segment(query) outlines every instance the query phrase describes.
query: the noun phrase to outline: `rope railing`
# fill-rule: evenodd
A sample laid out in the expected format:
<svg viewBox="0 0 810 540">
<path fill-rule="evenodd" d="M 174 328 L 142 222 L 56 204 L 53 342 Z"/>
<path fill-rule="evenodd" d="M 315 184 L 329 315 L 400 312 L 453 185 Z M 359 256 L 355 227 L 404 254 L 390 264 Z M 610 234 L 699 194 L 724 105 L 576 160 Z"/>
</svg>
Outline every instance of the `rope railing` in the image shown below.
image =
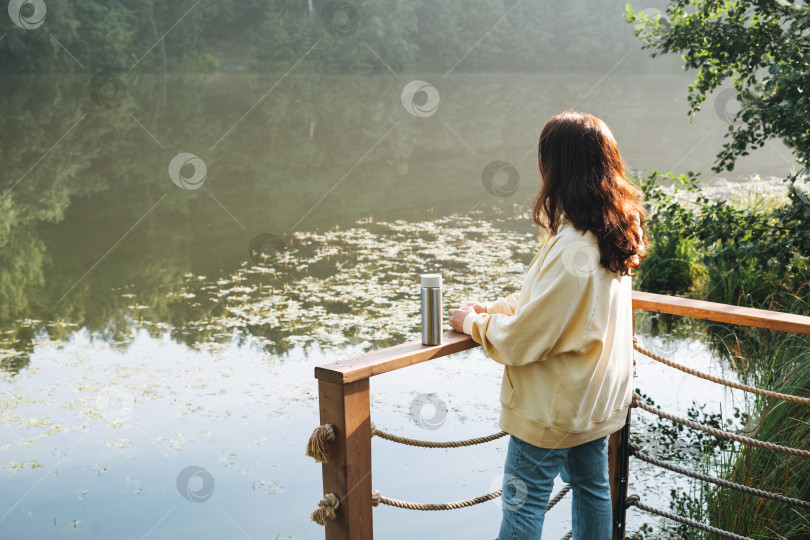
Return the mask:
<svg viewBox="0 0 810 540">
<path fill-rule="evenodd" d="M 644 403 L 638 394 L 634 394 L 632 405 L 663 418 L 713 435 L 747 444 L 802 457 L 810 457 L 810 451 L 791 448 L 731 433 L 661 411 Z M 644 454 L 636 444 L 630 444 L 631 454 L 646 462 L 693 478 L 761 497 L 805 508 L 810 508 L 810 502 L 792 498 L 700 474 L 679 466 L 667 463 Z M 476 505 L 500 497 L 503 491 L 499 490 L 479 497 L 448 503 L 419 503 L 399 500 L 383 496 L 377 489 L 372 494 L 372 505 L 376 507 L 381 504 L 405 509 L 427 511 L 452 510 Z M 454 448 L 482 444 L 504 437 L 507 433 L 502 431 L 488 436 L 456 441 L 427 441 L 402 437 L 380 430 L 371 422 L 371 434 L 395 443 L 426 448 Z M 306 453 L 318 462 L 324 462 L 328 459 L 327 445 L 335 440 L 335 430 L 331 424 L 325 424 L 315 429 L 307 444 Z M 667 512 L 644 505 L 636 498 L 632 504 L 643 510 L 728 538 L 746 538 Z M 339 500 L 335 494 L 330 493 L 325 495 L 311 516 L 312 521 L 324 525 L 326 521 L 336 519 L 336 513 L 340 505 Z M 567 483 L 549 503 L 549 510 L 571 490 Z M 640 347 L 635 347 L 645 354 L 649 352 Z"/>
<path fill-rule="evenodd" d="M 642 452 L 638 445 L 630 443 L 631 455 L 647 463 L 699 480 L 760 497 L 792 505 L 810 509 L 810 501 L 801 500 L 735 483 L 695 472 L 687 468 L 672 464 L 652 457 Z"/>
<path fill-rule="evenodd" d="M 475 498 L 462 501 L 447 503 L 416 503 L 389 498 L 382 495 L 379 490 L 372 491 L 372 505 L 375 507 L 381 504 L 411 510 L 428 511 L 451 510 L 472 506 L 498 498 L 502 496 L 502 490 L 497 490 L 494 492 Z M 564 498 L 571 488 L 570 484 L 566 484 L 560 490 L 549 502 L 547 506 L 547 511 L 550 511 L 558 502 Z"/>
<path fill-rule="evenodd" d="M 483 444 L 503 437 L 509 434 L 503 431 L 486 436 L 463 440 L 453 441 L 430 441 L 407 438 L 398 436 L 378 429 L 372 421 L 371 426 L 371 434 L 392 442 L 411 446 L 429 448 L 455 448 Z M 326 462 L 328 458 L 327 445 L 335 441 L 334 427 L 329 423 L 315 428 L 306 446 L 306 455 L 314 458 L 316 462 Z"/>
<path fill-rule="evenodd" d="M 466 500 L 446 503 L 420 503 L 400 500 L 383 496 L 379 490 L 372 490 L 372 506 L 376 507 L 381 504 L 410 510 L 429 511 L 452 510 L 476 505 L 501 497 L 502 489 L 485 495 Z M 508 434 L 503 431 L 487 436 L 455 441 L 427 441 L 402 437 L 380 430 L 372 421 L 370 434 L 400 444 L 428 448 L 455 448 L 486 443 L 503 437 Z M 306 455 L 314 458 L 316 462 L 326 462 L 328 458 L 327 446 L 335 440 L 335 428 L 329 423 L 315 428 L 306 446 Z M 340 505 L 338 497 L 334 493 L 329 493 L 319 502 L 319 506 L 311 515 L 311 520 L 324 526 L 329 521 L 336 519 L 336 513 Z M 567 484 L 548 503 L 547 510 L 553 508 L 571 489 L 571 485 Z"/>
<path fill-rule="evenodd" d="M 501 497 L 502 489 L 476 498 L 446 503 L 419 503 L 399 500 L 383 496 L 379 490 L 372 490 L 372 506 L 376 507 L 380 504 L 404 509 L 422 511 L 434 511 L 453 510 L 473 506 Z M 338 517 L 336 513 L 340 506 L 339 498 L 334 493 L 328 493 L 319 503 L 319 507 L 311 515 L 311 520 L 321 525 L 325 525 L 327 521 L 334 520 Z M 548 502 L 547 511 L 551 510 L 556 504 L 560 502 L 571 489 L 570 484 L 565 484 L 555 496 Z"/>
<path fill-rule="evenodd" d="M 665 358 L 650 351 L 639 345 L 638 339 L 634 336 L 633 341 L 635 350 L 661 363 L 700 378 L 729 387 L 764 396 L 805 405 L 810 405 L 810 398 L 780 393 L 751 386 L 720 378 L 688 367 Z"/>
<path fill-rule="evenodd" d="M 398 436 L 378 429 L 372 421 L 371 427 L 372 429 L 372 436 L 376 436 L 396 443 L 418 447 L 433 448 L 454 448 L 481 444 L 501 438 L 509 434 L 503 431 L 487 436 L 463 440 L 439 442 L 412 439 Z"/>
<path fill-rule="evenodd" d="M 699 480 L 759 497 L 803 508 L 810 509 L 810 502 L 712 477 L 653 457 L 643 452 L 637 444 L 628 443 L 625 437 L 623 444 L 635 458 L 661 468 Z M 729 432 L 669 413 L 645 403 L 639 395 L 634 393 L 631 405 L 668 420 L 715 436 L 753 446 L 801 457 L 810 457 L 810 451 L 776 444 Z M 766 390 L 724 379 L 687 367 L 645 349 L 634 336 L 633 345 L 635 350 L 665 365 L 709 381 L 762 396 L 810 406 L 810 398 Z M 379 490 L 371 490 L 371 503 L 374 508 L 381 504 L 404 509 L 422 511 L 436 511 L 453 510 L 473 506 L 502 497 L 502 489 L 474 498 L 444 503 L 422 503 L 400 500 L 384 496 Z M 372 421 L 369 434 L 395 443 L 424 448 L 456 448 L 483 444 L 505 437 L 508 433 L 503 431 L 480 437 L 451 441 L 429 441 L 403 437 L 378 429 Z M 635 506 L 639 509 L 721 537 L 742 540 L 752 540 L 746 537 L 727 531 L 663 510 L 643 504 L 636 495 L 626 498 L 621 494 L 619 512 L 623 517 L 622 502 L 628 507 Z M 307 444 L 306 455 L 314 458 L 316 462 L 326 463 L 329 457 L 329 446 L 340 435 L 342 442 L 346 438 L 344 434 L 337 434 L 335 425 L 325 423 L 314 430 Z M 327 522 L 336 520 L 341 500 L 335 493 L 327 493 L 311 516 L 312 521 L 325 526 Z M 548 503 L 547 509 L 551 510 L 572 488 L 567 483 Z M 573 532 L 569 532 L 562 540 L 570 540 Z"/>
<path fill-rule="evenodd" d="M 632 405 L 658 416 L 686 426 L 691 428 L 700 430 L 715 436 L 736 441 L 745 444 L 806 458 L 810 456 L 810 451 L 788 447 L 735 434 L 715 428 L 674 415 L 665 412 L 645 404 L 642 399 L 638 394 L 634 394 Z"/>
<path fill-rule="evenodd" d="M 643 453 L 638 445 L 631 443 L 629 445 L 631 455 L 650 464 L 693 478 L 760 497 L 785 503 L 804 508 L 810 508 L 810 502 L 797 499 L 716 478 L 692 471 L 686 468 L 659 460 Z M 746 444 L 802 457 L 810 457 L 810 451 L 783 446 L 731 433 L 664 412 L 643 402 L 641 396 L 633 394 L 632 407 L 638 407 L 648 412 L 694 429 L 700 430 L 715 436 L 733 440 Z M 626 499 L 626 506 L 635 506 L 642 510 L 718 536 L 735 540 L 751 540 L 750 538 L 710 526 L 688 518 L 641 503 L 638 496 L 634 495 Z M 634 344 L 637 350 L 645 354 L 650 353 Z M 768 397 L 786 396 L 783 393 Z M 665 360 L 666 364 L 675 364 Z"/>
<path fill-rule="evenodd" d="M 641 503 L 638 495 L 632 495 L 626 499 L 626 506 L 635 506 L 644 511 L 666 518 L 715 535 L 736 540 L 752 540 L 750 537 L 743 536 L 721 529 L 713 527 L 691 519 L 653 507 Z"/>
<path fill-rule="evenodd" d="M 453 510 L 476 505 L 495 499 L 501 496 L 501 490 L 500 490 L 478 497 L 461 501 L 445 503 L 418 503 L 389 498 L 382 495 L 379 490 L 372 491 L 372 506 L 376 507 L 381 504 L 404 509 L 423 511 L 432 511 Z"/>
<path fill-rule="evenodd" d="M 699 480 L 760 497 L 785 503 L 804 508 L 810 508 L 810 502 L 762 490 L 701 474 L 680 466 L 661 461 L 642 452 L 639 446 L 631 443 L 630 447 L 631 455 L 650 464 Z M 802 457 L 810 457 L 810 451 L 779 445 L 724 431 L 668 413 L 646 404 L 638 394 L 634 394 L 632 405 L 658 416 L 691 428 L 700 430 L 715 436 L 736 441 L 745 444 Z M 639 344 L 638 339 L 634 336 L 633 341 L 635 350 L 661 363 L 697 377 L 733 388 L 763 396 L 806 405 L 810 404 L 810 398 L 770 391 L 713 376 L 680 364 L 649 351 Z M 635 495 L 628 498 L 626 502 L 627 506 L 635 506 L 642 510 L 721 537 L 739 540 L 751 540 L 750 538 L 704 524 L 694 520 L 641 503 L 639 497 Z"/>
</svg>

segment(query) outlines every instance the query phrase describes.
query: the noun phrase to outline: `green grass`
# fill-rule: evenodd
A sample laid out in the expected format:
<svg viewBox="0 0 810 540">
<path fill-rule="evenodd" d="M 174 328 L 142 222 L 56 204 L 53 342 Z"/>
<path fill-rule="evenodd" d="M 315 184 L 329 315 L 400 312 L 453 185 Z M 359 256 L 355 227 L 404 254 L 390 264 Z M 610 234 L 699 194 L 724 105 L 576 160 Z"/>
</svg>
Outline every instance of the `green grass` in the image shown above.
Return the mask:
<svg viewBox="0 0 810 540">
<path fill-rule="evenodd" d="M 641 182 L 651 211 L 648 227 L 652 242 L 651 254 L 643 261 L 637 288 L 653 292 L 673 294 L 728 304 L 810 315 L 810 257 L 810 206 L 791 189 L 785 202 L 757 196 L 738 197 L 728 204 L 708 201 L 692 177 L 671 177 L 692 200 L 669 196 L 656 186 L 661 177 L 655 174 Z M 714 323 L 707 325 L 708 344 L 734 368 L 742 381 L 757 387 L 800 396 L 810 396 L 810 344 L 808 336 Z M 694 481 L 688 492 L 672 493 L 672 510 L 693 519 L 755 539 L 810 539 L 810 513 L 805 509 Z M 704 455 L 703 471 L 728 480 L 803 500 L 810 500 L 810 460 L 736 443 L 722 451 L 710 450 Z M 746 395 L 747 435 L 752 438 L 810 451 L 810 407 L 754 395 Z M 688 527 L 667 522 L 662 533 L 668 538 L 701 539 L 715 537 Z"/>
<path fill-rule="evenodd" d="M 810 396 L 810 345 L 806 336 L 758 329 L 734 329 L 718 342 L 736 362 L 744 379 L 750 384 L 788 394 Z M 708 518 L 715 526 L 757 539 L 776 538 L 810 538 L 810 514 L 807 510 L 722 488 L 711 497 Z M 804 500 L 810 500 L 810 459 L 744 445 L 738 447 L 731 461 L 719 466 L 723 476 L 734 482 Z M 757 396 L 752 402 L 749 424 L 746 429 L 755 439 L 800 449 L 810 449 L 810 406 Z M 810 305 L 797 298 L 789 307 L 791 312 L 810 315 Z"/>
</svg>

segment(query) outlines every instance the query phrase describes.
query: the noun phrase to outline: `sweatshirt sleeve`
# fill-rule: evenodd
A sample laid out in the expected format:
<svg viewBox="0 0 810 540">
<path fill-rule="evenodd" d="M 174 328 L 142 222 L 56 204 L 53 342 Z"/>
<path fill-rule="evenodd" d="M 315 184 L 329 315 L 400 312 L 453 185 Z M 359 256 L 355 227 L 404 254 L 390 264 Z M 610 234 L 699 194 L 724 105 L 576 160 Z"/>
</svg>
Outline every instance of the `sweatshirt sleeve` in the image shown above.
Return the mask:
<svg viewBox="0 0 810 540">
<path fill-rule="evenodd" d="M 487 355 L 497 362 L 509 366 L 519 366 L 543 360 L 555 354 L 578 349 L 582 345 L 585 333 L 595 309 L 598 295 L 598 286 L 594 288 L 594 281 L 599 279 L 600 272 L 596 271 L 584 276 L 569 271 L 563 261 L 564 241 L 550 247 L 545 257 L 537 263 L 541 265 L 533 280 L 528 301 L 513 316 L 502 313 L 470 313 L 463 322 L 464 330 L 478 343 L 482 345 Z"/>
<path fill-rule="evenodd" d="M 506 297 L 490 302 L 485 302 L 484 304 L 487 310 L 487 313 L 493 314 L 498 313 L 509 315 L 513 315 L 519 298 L 519 292 Z"/>
</svg>

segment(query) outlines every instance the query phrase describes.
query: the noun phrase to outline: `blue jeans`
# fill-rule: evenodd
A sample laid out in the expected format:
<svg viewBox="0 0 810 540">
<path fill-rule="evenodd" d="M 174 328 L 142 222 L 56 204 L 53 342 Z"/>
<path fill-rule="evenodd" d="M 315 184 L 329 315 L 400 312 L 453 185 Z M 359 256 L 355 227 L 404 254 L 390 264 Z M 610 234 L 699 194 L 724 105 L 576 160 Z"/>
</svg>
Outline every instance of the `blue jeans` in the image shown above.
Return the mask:
<svg viewBox="0 0 810 540">
<path fill-rule="evenodd" d="M 559 473 L 565 481 L 571 484 L 573 496 L 572 511 L 573 540 L 610 540 L 612 536 L 612 510 L 608 472 L 608 436 L 573 447 L 560 449 L 547 449 L 536 447 L 510 434 L 504 470 L 502 501 L 503 516 L 497 540 L 540 540 L 546 511 L 555 478 Z"/>
</svg>

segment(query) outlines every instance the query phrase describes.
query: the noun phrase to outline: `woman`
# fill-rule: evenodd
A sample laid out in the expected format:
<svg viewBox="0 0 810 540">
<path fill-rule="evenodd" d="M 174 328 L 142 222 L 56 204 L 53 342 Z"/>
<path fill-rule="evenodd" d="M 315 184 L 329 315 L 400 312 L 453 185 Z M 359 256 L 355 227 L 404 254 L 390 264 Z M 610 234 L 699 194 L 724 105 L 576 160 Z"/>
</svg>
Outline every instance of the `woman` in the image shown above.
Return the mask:
<svg viewBox="0 0 810 540">
<path fill-rule="evenodd" d="M 502 382 L 500 428 L 510 434 L 503 481 L 503 515 L 498 540 L 540 539 L 547 504 L 557 473 L 573 486 L 573 539 L 609 539 L 612 535 L 612 512 L 608 477 L 607 436 L 623 428 L 632 396 L 632 329 L 631 276 L 646 253 L 647 242 L 643 235 L 644 211 L 639 190 L 626 179 L 624 164 L 611 131 L 603 121 L 591 115 L 567 111 L 552 118 L 541 131 L 538 152 L 538 169 L 543 181 L 532 212 L 534 221 L 551 235 L 530 263 L 520 292 L 493 302 L 473 303 L 449 311 L 451 328 L 468 334 L 483 347 L 488 356 L 505 366 Z"/>
</svg>

